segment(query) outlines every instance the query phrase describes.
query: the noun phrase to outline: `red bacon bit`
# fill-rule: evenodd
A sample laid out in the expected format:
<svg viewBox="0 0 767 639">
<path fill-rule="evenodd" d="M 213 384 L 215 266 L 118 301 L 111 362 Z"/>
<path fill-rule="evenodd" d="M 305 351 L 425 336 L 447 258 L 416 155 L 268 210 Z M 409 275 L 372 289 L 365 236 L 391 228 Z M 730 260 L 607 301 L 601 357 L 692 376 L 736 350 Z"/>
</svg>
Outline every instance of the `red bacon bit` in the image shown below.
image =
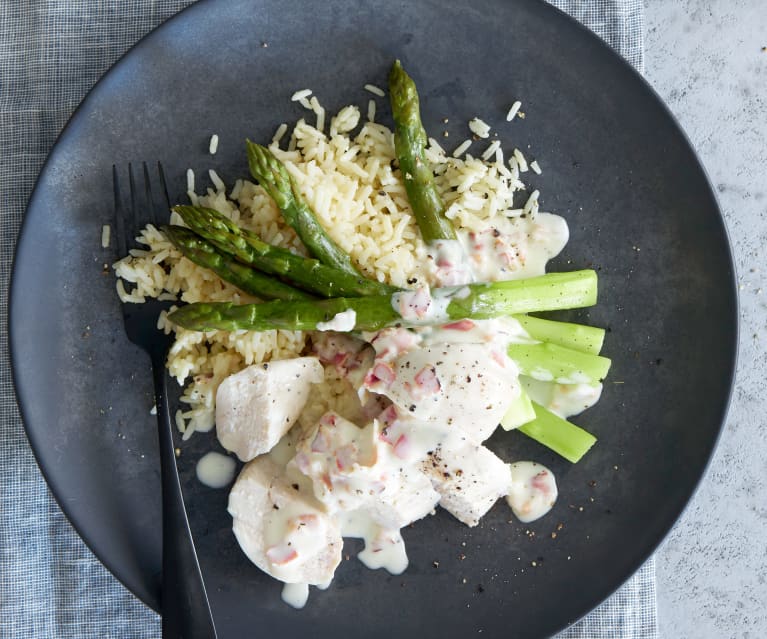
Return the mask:
<svg viewBox="0 0 767 639">
<path fill-rule="evenodd" d="M 475 327 L 475 323 L 468 319 L 463 319 L 456 322 L 450 323 L 443 326 L 444 329 L 452 330 L 465 331 L 469 331 Z"/>
<path fill-rule="evenodd" d="M 310 448 L 312 452 L 319 453 L 324 453 L 328 451 L 330 445 L 327 434 L 324 430 L 320 428 L 317 432 L 313 441 Z"/>
<path fill-rule="evenodd" d="M 389 365 L 379 361 L 366 376 L 365 383 L 366 386 L 374 385 L 379 382 L 387 386 L 391 385 L 396 380 L 396 374 L 393 368 Z"/>
<path fill-rule="evenodd" d="M 439 393 L 441 385 L 436 373 L 435 368 L 430 366 L 426 366 L 415 375 L 414 380 L 416 384 L 426 395 Z"/>
<path fill-rule="evenodd" d="M 344 471 L 350 469 L 354 464 L 356 460 L 358 449 L 352 442 L 343 446 L 336 451 L 336 465 L 339 471 Z"/>
<path fill-rule="evenodd" d="M 268 548 L 266 551 L 266 555 L 270 562 L 275 565 L 284 565 L 296 559 L 298 555 L 295 549 L 287 544 L 278 544 Z"/>
<path fill-rule="evenodd" d="M 494 361 L 504 368 L 506 367 L 508 362 L 508 358 L 503 354 L 493 349 L 491 355 Z"/>
<path fill-rule="evenodd" d="M 330 426 L 335 426 L 337 421 L 335 413 L 326 413 L 321 417 L 320 422 L 325 425 Z"/>
<path fill-rule="evenodd" d="M 395 331 L 393 340 L 398 349 L 402 352 L 409 350 L 417 344 L 418 340 L 415 334 L 406 329 L 400 328 Z"/>
<path fill-rule="evenodd" d="M 314 527 L 318 524 L 319 520 L 316 514 L 302 514 L 296 518 L 298 523 L 306 525 L 310 527 Z"/>
<path fill-rule="evenodd" d="M 428 313 L 432 300 L 429 290 L 425 288 L 420 288 L 414 291 L 402 294 L 400 305 L 400 313 L 404 319 L 412 319 L 414 315 L 417 318 L 422 318 Z"/>
<path fill-rule="evenodd" d="M 542 470 L 533 477 L 530 482 L 531 487 L 547 495 L 550 491 L 550 483 L 548 479 L 549 474 L 546 470 Z"/>
<path fill-rule="evenodd" d="M 392 425 L 396 420 L 398 416 L 397 409 L 393 404 L 389 406 L 379 414 L 378 419 L 380 421 L 386 426 Z"/>
<path fill-rule="evenodd" d="M 412 449 L 411 443 L 409 439 L 403 433 L 397 440 L 396 444 L 394 446 L 394 454 L 398 457 L 402 459 L 407 459 L 409 456 Z"/>
<path fill-rule="evenodd" d="M 343 366 L 347 359 L 349 355 L 348 353 L 344 353 L 338 352 L 332 359 L 332 364 L 339 368 L 343 367 Z"/>
</svg>

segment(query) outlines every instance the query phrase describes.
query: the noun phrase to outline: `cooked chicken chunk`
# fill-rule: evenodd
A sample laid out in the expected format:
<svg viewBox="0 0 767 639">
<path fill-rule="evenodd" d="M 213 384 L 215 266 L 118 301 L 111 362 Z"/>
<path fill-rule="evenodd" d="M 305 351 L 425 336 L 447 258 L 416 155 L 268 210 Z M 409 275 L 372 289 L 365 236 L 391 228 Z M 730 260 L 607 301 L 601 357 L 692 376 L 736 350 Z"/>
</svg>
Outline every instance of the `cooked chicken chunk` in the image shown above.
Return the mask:
<svg viewBox="0 0 767 639">
<path fill-rule="evenodd" d="M 361 428 L 334 413 L 325 413 L 316 426 L 297 446 L 295 460 L 290 464 L 312 480 L 316 497 L 332 512 L 347 513 L 358 510 L 365 511 L 376 523 L 387 529 L 397 529 L 425 516 L 432 511 L 439 497 L 426 476 L 415 467 L 404 462 L 394 454 L 391 447 L 383 438 L 379 424 L 375 422 Z"/>
<path fill-rule="evenodd" d="M 245 466 L 235 483 L 229 498 L 228 509 L 233 518 L 233 531 L 244 552 L 258 567 L 272 576 L 287 583 L 326 584 L 332 579 L 336 568 L 340 562 L 343 543 L 338 522 L 326 514 L 312 497 L 297 489 L 283 473 L 283 469 L 264 455 L 252 461 Z"/>
<path fill-rule="evenodd" d="M 392 358 L 379 356 L 366 376 L 365 389 L 387 396 L 400 410 L 425 423 L 438 423 L 448 431 L 459 429 L 466 433 L 478 445 L 493 433 L 514 397 L 519 393 L 518 369 L 503 351 L 489 352 L 487 345 L 459 342 L 416 346 Z"/>
<path fill-rule="evenodd" d="M 501 496 L 508 494 L 511 484 L 511 474 L 508 466 L 487 448 L 469 443 L 453 447 L 441 445 L 429 454 L 421 466 L 441 496 L 439 504 L 459 520 L 469 526 L 476 526 L 480 520 Z"/>
<path fill-rule="evenodd" d="M 242 461 L 248 461 L 270 450 L 293 425 L 304 407 L 312 384 L 320 383 L 324 378 L 324 369 L 316 357 L 302 357 L 250 366 L 242 371 L 227 378 L 219 386 L 216 397 L 216 426 L 218 438 L 225 449 L 235 452 Z"/>
</svg>

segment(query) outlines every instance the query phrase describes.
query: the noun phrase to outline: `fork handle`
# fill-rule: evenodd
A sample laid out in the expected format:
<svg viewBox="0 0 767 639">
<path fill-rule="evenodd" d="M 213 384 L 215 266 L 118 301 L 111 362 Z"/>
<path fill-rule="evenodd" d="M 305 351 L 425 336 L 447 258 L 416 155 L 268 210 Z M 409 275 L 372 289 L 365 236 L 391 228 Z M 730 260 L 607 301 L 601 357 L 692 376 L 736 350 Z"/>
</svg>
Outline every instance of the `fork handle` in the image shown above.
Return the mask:
<svg viewBox="0 0 767 639">
<path fill-rule="evenodd" d="M 151 354 L 158 422 L 162 493 L 162 580 L 161 593 L 162 639 L 216 639 L 217 636 L 186 512 L 177 468 L 173 435 L 174 427 L 170 412 L 165 364 L 167 348 L 157 346 Z"/>
</svg>

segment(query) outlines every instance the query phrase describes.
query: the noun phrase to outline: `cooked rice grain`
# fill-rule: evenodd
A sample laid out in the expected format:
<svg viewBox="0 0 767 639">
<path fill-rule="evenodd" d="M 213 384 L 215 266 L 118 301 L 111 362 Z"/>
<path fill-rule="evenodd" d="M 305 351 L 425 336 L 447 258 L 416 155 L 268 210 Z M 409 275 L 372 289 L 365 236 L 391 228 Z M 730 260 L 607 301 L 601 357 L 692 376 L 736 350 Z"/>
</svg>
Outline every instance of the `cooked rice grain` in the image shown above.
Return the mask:
<svg viewBox="0 0 767 639">
<path fill-rule="evenodd" d="M 384 97 L 385 93 L 382 89 L 374 85 L 370 84 L 365 84 L 364 89 L 371 93 L 380 97 Z"/>
</svg>

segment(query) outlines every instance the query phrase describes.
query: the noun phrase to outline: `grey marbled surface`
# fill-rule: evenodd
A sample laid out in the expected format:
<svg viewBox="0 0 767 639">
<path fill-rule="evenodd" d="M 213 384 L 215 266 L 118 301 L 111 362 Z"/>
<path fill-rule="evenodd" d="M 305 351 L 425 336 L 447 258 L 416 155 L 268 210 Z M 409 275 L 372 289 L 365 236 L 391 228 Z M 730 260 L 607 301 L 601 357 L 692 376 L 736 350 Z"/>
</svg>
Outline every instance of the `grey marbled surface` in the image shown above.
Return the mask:
<svg viewBox="0 0 767 639">
<path fill-rule="evenodd" d="M 646 76 L 678 118 L 699 153 L 720 199 L 730 234 L 739 280 L 741 327 L 738 373 L 728 420 L 711 467 L 695 497 L 657 555 L 660 636 L 664 639 L 760 639 L 767 636 L 767 394 L 767 289 L 767 207 L 767 49 L 767 4 L 762 0 L 682 0 L 646 0 Z"/>
</svg>

